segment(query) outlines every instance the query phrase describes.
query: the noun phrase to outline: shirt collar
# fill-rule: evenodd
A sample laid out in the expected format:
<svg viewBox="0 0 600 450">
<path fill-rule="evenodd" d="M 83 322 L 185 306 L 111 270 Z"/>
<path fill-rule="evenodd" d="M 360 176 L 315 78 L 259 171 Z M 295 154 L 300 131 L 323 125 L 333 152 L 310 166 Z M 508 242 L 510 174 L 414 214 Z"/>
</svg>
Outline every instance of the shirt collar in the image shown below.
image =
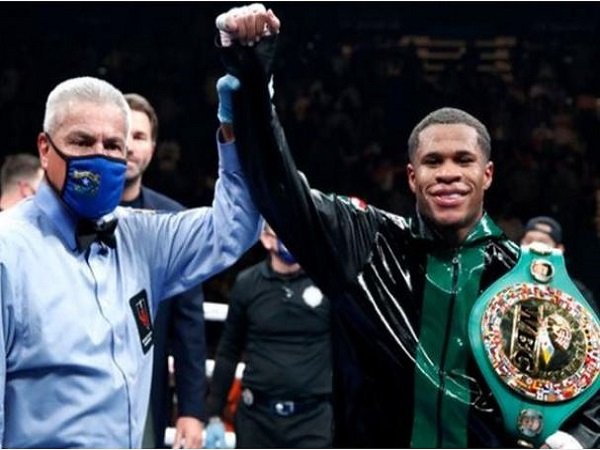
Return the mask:
<svg viewBox="0 0 600 450">
<path fill-rule="evenodd" d="M 477 224 L 473 228 L 469 233 L 464 241 L 464 245 L 468 245 L 489 237 L 500 238 L 504 236 L 503 232 L 494 222 L 489 216 L 488 214 L 484 212 L 483 216 Z"/>
<path fill-rule="evenodd" d="M 77 220 L 58 196 L 54 190 L 45 179 L 41 183 L 34 198 L 35 205 L 46 215 L 60 235 L 62 240 L 71 250 L 75 251 L 78 248 L 75 240 L 75 231 Z"/>
</svg>

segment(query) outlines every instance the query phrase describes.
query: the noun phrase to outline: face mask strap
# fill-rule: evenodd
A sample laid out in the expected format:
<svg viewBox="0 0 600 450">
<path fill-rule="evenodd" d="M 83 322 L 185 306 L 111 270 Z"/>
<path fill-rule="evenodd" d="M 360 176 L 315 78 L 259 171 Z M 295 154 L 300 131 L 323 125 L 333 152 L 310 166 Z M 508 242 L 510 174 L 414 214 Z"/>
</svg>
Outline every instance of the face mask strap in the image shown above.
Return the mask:
<svg viewBox="0 0 600 450">
<path fill-rule="evenodd" d="M 58 195 L 62 198 L 67 183 L 69 167 L 69 157 L 57 147 L 51 138 L 49 133 L 44 131 L 44 135 L 45 135 L 49 143 L 52 148 L 66 164 L 65 171 L 65 179 L 61 188 L 60 189 L 54 185 L 46 175 L 45 175 L 49 185 Z"/>
<path fill-rule="evenodd" d="M 68 162 L 69 158 L 64 152 L 59 149 L 53 141 L 48 132 L 43 132 L 54 151 L 66 162 Z"/>
</svg>

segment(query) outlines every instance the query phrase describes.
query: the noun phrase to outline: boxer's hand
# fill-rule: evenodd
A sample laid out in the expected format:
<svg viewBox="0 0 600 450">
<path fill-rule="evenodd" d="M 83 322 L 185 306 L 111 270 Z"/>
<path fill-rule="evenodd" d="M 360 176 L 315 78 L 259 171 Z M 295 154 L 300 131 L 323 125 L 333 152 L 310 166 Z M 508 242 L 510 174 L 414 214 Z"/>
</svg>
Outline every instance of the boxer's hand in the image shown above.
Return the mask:
<svg viewBox="0 0 600 450">
<path fill-rule="evenodd" d="M 557 431 L 551 435 L 546 439 L 544 445 L 540 448 L 563 449 L 583 449 L 582 445 L 571 435 L 565 432 L 561 431 Z"/>
<path fill-rule="evenodd" d="M 255 3 L 247 6 L 232 8 L 227 12 L 219 15 L 216 19 L 216 26 L 220 33 L 222 46 L 229 46 L 233 40 L 237 39 L 243 45 L 252 45 L 263 37 L 279 33 L 280 27 L 280 21 L 275 15 L 271 9 L 266 10 L 263 4 Z"/>
</svg>

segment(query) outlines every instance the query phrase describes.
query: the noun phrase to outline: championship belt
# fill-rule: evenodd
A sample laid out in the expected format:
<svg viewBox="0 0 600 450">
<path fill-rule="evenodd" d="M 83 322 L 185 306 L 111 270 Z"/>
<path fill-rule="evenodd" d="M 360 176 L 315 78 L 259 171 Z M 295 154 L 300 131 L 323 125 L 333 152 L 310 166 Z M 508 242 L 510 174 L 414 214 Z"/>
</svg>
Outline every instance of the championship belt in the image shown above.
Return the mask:
<svg viewBox="0 0 600 450">
<path fill-rule="evenodd" d="M 506 428 L 520 446 L 539 448 L 548 436 L 557 431 L 563 422 L 600 389 L 600 322 L 593 310 L 567 274 L 562 253 L 543 244 L 535 243 L 528 247 L 524 247 L 517 265 L 488 288 L 476 301 L 469 318 L 469 339 L 477 363 L 500 407 Z"/>
</svg>

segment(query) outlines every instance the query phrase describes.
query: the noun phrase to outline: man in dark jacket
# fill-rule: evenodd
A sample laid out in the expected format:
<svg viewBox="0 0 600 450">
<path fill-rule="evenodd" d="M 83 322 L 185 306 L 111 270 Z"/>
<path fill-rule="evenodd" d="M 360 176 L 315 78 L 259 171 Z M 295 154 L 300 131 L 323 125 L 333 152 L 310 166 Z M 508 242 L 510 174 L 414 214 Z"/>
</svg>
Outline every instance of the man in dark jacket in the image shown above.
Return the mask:
<svg viewBox="0 0 600 450">
<path fill-rule="evenodd" d="M 173 403 L 173 396 L 169 385 L 168 356 L 173 355 L 175 364 L 175 392 L 177 396 L 177 415 L 174 448 L 199 448 L 202 442 L 204 399 L 206 388 L 205 363 L 205 341 L 202 286 L 197 287 L 160 304 L 154 318 L 154 361 L 149 414 L 144 435 L 144 448 L 160 448 L 164 446 L 165 429 L 169 426 Z M 143 173 L 150 163 L 155 147 L 158 131 L 158 120 L 154 109 L 147 99 L 137 94 L 125 94 L 132 113 L 131 127 L 128 145 L 126 184 L 120 205 L 144 209 L 168 211 L 179 211 L 184 209 L 183 205 L 165 196 L 142 185 Z"/>
<path fill-rule="evenodd" d="M 416 214 L 410 218 L 398 216 L 367 205 L 361 200 L 326 194 L 310 189 L 305 179 L 299 176 L 270 100 L 269 81 L 275 37 L 280 25 L 273 12 L 256 4 L 233 10 L 217 18 L 226 69 L 242 83 L 234 102 L 234 127 L 241 160 L 258 209 L 332 303 L 333 330 L 335 446 L 350 447 L 515 447 L 518 443 L 506 429 L 499 406 L 473 359 L 467 329 L 471 308 L 480 294 L 515 265 L 520 249 L 508 240 L 483 209 L 484 192 L 492 185 L 493 167 L 489 132 L 481 122 L 464 111 L 446 107 L 429 114 L 412 131 L 408 144 L 408 182 L 416 197 Z M 558 442 L 554 434 L 545 442 L 554 449 L 562 445 L 596 447 L 600 444 L 600 402 L 597 394 L 562 424 Z"/>
<path fill-rule="evenodd" d="M 236 448 L 331 448 L 331 434 L 332 410 L 330 402 L 331 393 L 330 302 L 314 284 L 284 245 L 267 225 L 261 235 L 261 241 L 268 254 L 267 259 L 240 272 L 231 290 L 228 313 L 223 333 L 220 339 L 207 404 L 207 415 L 211 418 L 207 429 L 207 446 L 211 430 L 223 412 L 238 363 L 243 360 L 246 364 L 242 380 L 243 389 L 235 420 Z"/>
</svg>

